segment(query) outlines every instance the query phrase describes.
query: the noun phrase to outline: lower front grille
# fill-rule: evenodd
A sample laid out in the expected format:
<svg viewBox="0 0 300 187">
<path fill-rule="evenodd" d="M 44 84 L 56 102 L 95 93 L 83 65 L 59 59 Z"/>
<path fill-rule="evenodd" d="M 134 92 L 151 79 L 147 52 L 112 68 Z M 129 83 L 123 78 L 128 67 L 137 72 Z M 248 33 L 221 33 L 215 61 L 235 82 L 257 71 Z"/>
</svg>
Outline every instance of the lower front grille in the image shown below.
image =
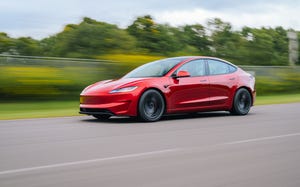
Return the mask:
<svg viewBox="0 0 300 187">
<path fill-rule="evenodd" d="M 105 109 L 89 108 L 80 108 L 80 112 L 78 113 L 85 114 L 91 114 L 89 115 L 98 114 L 102 114 L 115 115 L 109 110 Z"/>
</svg>

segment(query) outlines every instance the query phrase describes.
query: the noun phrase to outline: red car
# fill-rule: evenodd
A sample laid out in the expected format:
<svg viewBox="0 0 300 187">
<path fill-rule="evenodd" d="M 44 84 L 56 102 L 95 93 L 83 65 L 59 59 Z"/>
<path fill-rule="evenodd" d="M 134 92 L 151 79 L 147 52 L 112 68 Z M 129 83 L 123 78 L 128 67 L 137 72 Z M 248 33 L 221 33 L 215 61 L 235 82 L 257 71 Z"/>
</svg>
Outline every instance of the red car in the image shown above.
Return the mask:
<svg viewBox="0 0 300 187">
<path fill-rule="evenodd" d="M 133 70 L 123 77 L 117 80 L 107 80 L 101 81 L 89 86 L 83 90 L 80 96 L 80 113 L 94 116 L 99 119 L 107 119 L 112 116 L 137 116 L 144 121 L 158 121 L 164 114 L 179 113 L 193 113 L 203 111 L 229 111 L 233 114 L 238 115 L 246 115 L 249 111 L 254 102 L 256 96 L 255 85 L 255 77 L 229 62 L 213 57 L 193 56 L 191 57 L 179 57 L 163 59 L 145 64 Z"/>
</svg>

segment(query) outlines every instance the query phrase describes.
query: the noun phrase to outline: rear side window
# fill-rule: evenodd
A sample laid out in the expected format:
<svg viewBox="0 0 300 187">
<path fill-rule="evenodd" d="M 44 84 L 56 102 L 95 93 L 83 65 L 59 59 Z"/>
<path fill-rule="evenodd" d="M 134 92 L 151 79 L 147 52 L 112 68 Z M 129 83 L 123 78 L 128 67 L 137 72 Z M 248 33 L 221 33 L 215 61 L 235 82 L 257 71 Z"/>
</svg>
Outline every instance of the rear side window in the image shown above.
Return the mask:
<svg viewBox="0 0 300 187">
<path fill-rule="evenodd" d="M 232 73 L 236 71 L 237 69 L 237 68 L 233 66 L 228 64 L 229 68 L 229 73 Z"/>
<path fill-rule="evenodd" d="M 208 61 L 209 74 L 212 75 L 226 74 L 231 73 L 235 71 L 236 71 L 236 67 L 233 66 L 224 62 L 216 60 L 215 60 L 210 59 L 206 61 Z"/>
</svg>

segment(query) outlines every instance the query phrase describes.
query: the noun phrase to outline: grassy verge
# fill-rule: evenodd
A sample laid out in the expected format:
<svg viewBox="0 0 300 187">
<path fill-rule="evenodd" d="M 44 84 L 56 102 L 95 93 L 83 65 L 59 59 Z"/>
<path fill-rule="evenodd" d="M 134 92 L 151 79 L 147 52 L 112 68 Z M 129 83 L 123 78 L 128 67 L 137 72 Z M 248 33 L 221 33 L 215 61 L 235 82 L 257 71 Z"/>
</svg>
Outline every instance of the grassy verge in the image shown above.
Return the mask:
<svg viewBox="0 0 300 187">
<path fill-rule="evenodd" d="M 45 101 L 43 102 L 28 102 L 6 103 L 0 103 L 0 120 L 9 119 L 15 119 L 34 118 L 51 117 L 72 116 L 78 115 L 79 107 L 79 101 Z"/>
<path fill-rule="evenodd" d="M 0 103 L 0 120 L 11 119 L 37 118 L 46 117 L 51 117 L 72 116 L 79 115 L 78 113 L 79 109 L 79 105 L 78 101 L 48 101 L 46 102 L 27 102 L 5 103 Z M 291 94 L 287 95 L 282 95 L 262 96 L 258 96 L 256 100 L 255 105 L 277 104 L 286 103 L 300 102 L 300 94 Z"/>
<path fill-rule="evenodd" d="M 275 104 L 292 103 L 296 102 L 300 102 L 300 94 L 289 94 L 285 95 L 277 95 L 263 96 L 259 96 L 256 98 L 255 105 L 260 105 Z"/>
</svg>

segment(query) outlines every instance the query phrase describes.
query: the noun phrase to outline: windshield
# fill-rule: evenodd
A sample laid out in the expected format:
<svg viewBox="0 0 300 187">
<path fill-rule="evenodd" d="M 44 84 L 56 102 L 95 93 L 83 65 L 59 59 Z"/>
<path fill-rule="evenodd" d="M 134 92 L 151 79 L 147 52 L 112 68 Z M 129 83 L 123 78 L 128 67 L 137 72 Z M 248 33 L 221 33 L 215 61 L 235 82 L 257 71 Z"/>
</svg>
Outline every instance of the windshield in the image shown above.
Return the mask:
<svg viewBox="0 0 300 187">
<path fill-rule="evenodd" d="M 186 59 L 188 57 L 179 57 L 175 58 L 169 58 L 156 61 L 145 64 L 137 68 L 130 72 L 122 78 L 132 78 L 151 77 L 159 77 L 163 76 L 167 73 L 175 66 L 180 62 Z"/>
</svg>

